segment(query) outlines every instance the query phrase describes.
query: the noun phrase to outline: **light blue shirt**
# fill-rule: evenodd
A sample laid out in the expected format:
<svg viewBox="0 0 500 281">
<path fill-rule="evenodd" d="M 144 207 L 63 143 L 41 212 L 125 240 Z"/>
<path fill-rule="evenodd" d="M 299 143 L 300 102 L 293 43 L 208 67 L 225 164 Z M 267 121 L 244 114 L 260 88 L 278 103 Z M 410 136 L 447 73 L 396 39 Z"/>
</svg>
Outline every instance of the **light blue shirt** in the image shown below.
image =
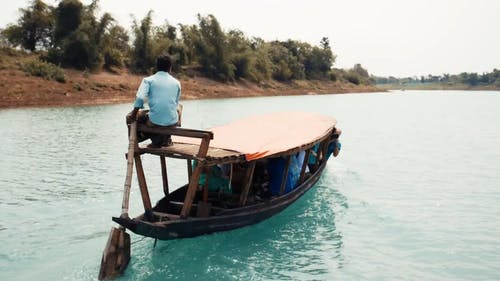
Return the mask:
<svg viewBox="0 0 500 281">
<path fill-rule="evenodd" d="M 144 78 L 141 83 L 137 92 L 134 107 L 143 109 L 146 97 L 150 109 L 149 116 L 150 121 L 156 125 L 165 126 L 172 125 L 178 123 L 178 118 L 177 107 L 181 92 L 181 85 L 179 81 L 166 72 L 163 71 L 159 71 L 151 76 Z"/>
</svg>

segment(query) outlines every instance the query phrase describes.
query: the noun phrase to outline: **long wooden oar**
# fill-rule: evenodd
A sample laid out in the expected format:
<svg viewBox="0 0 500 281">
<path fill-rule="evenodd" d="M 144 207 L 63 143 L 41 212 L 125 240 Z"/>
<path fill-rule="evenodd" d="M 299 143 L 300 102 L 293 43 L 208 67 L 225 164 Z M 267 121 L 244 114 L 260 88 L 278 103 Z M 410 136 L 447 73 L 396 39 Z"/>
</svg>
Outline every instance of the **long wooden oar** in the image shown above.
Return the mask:
<svg viewBox="0 0 500 281">
<path fill-rule="evenodd" d="M 123 227 L 118 228 L 112 227 L 108 240 L 103 253 L 99 274 L 99 280 L 107 280 L 115 278 L 123 273 L 127 266 L 130 260 L 130 236 Z M 136 144 L 136 136 L 137 122 L 135 121 L 130 125 L 129 138 L 129 145 L 127 157 L 127 171 L 124 187 L 124 191 L 121 218 L 128 218 L 129 197 L 130 193 L 134 160 L 134 156 Z"/>
<path fill-rule="evenodd" d="M 122 209 L 121 218 L 128 218 L 129 199 L 131 187 L 131 183 L 132 177 L 134 156 L 136 144 L 137 132 L 136 133 L 137 127 L 137 121 L 135 121 L 130 125 L 129 140 L 129 144 L 127 158 L 127 170 L 125 182 L 124 187 L 124 191 L 122 205 Z"/>
</svg>

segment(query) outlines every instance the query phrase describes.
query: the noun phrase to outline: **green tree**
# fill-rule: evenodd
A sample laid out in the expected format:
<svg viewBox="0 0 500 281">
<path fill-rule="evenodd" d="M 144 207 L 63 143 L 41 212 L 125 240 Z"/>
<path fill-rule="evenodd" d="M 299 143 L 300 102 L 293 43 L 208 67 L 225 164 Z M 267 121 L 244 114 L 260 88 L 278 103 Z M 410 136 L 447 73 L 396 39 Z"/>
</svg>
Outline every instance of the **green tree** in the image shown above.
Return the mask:
<svg viewBox="0 0 500 281">
<path fill-rule="evenodd" d="M 60 45 L 62 40 L 68 37 L 72 33 L 77 30 L 80 25 L 82 21 L 84 5 L 78 0 L 62 0 L 57 7 L 55 11 L 56 16 L 55 25 L 54 36 L 54 40 L 56 45 Z"/>
<path fill-rule="evenodd" d="M 352 70 L 356 73 L 362 77 L 367 78 L 369 78 L 370 77 L 368 71 L 364 68 L 363 68 L 361 64 L 357 63 L 359 64 L 355 64 Z"/>
<path fill-rule="evenodd" d="M 452 75 L 447 73 L 443 73 L 443 75 L 441 79 L 442 82 L 445 83 L 450 84 L 455 83 L 455 75 Z M 416 82 L 418 82 L 417 80 Z"/>
<path fill-rule="evenodd" d="M 235 66 L 231 63 L 226 40 L 226 36 L 222 30 L 218 21 L 213 15 L 204 16 L 204 17 L 198 14 L 200 40 L 194 42 L 198 53 L 202 71 L 209 77 L 225 81 L 234 79 L 235 77 L 234 70 L 235 72 Z"/>
<path fill-rule="evenodd" d="M 86 41 L 88 36 L 84 36 L 83 34 L 75 34 L 82 21 L 84 6 L 79 0 L 62 0 L 55 9 L 54 13 L 55 17 L 55 24 L 53 40 L 53 46 L 49 50 L 46 59 L 52 63 L 70 67 L 82 68 L 83 63 L 79 61 L 88 61 L 87 53 L 83 53 L 84 47 L 81 43 L 82 41 Z"/>
<path fill-rule="evenodd" d="M 21 15 L 17 24 L 7 26 L 7 28 L 2 31 L 2 35 L 6 37 L 9 43 L 15 46 L 20 46 L 25 49 L 30 51 L 34 51 L 38 49 L 47 49 L 51 44 L 52 31 L 54 23 L 52 15 L 52 7 L 39 0 L 32 0 L 26 9 L 20 8 Z"/>
<path fill-rule="evenodd" d="M 173 68 L 174 71 L 182 71 L 181 66 L 194 62 L 196 55 L 196 44 L 199 40 L 197 29 L 195 26 L 186 26 L 180 25 L 181 40 L 177 35 L 177 28 L 166 21 L 162 26 L 152 26 L 152 11 L 150 11 L 140 23 L 134 20 L 133 30 L 135 37 L 132 49 L 132 67 L 134 71 L 145 73 L 151 72 L 155 65 L 155 60 L 159 55 L 166 54 L 170 55 L 175 61 Z M 182 41 L 189 42 L 189 47 Z"/>
<path fill-rule="evenodd" d="M 153 49 L 152 40 L 153 27 L 152 22 L 152 15 L 153 11 L 151 9 L 141 21 L 140 24 L 134 19 L 133 24 L 133 30 L 135 37 L 133 45 L 132 54 L 132 68 L 136 71 L 143 73 L 148 73 L 154 65 Z"/>
<path fill-rule="evenodd" d="M 315 79 L 326 78 L 330 72 L 335 58 L 330 48 L 328 38 L 323 37 L 320 43 L 321 47 L 314 46 L 308 50 L 310 50 L 306 55 L 304 62 L 305 74 L 308 79 Z"/>
<path fill-rule="evenodd" d="M 2 41 L 3 45 L 12 47 L 16 47 L 22 45 L 23 35 L 23 29 L 18 25 L 9 24 L 6 28 L 0 30 L 0 34 L 2 38 Z"/>
<path fill-rule="evenodd" d="M 291 56 L 288 49 L 278 42 L 276 41 L 270 43 L 269 48 L 269 54 L 273 65 L 272 74 L 273 78 L 279 81 L 287 81 L 292 79 L 293 75 L 292 71 L 289 66 L 289 61 Z"/>
<path fill-rule="evenodd" d="M 95 17 L 98 7 L 98 1 L 94 0 L 88 5 L 84 5 L 78 0 L 62 0 L 57 7 L 55 12 L 56 20 L 54 39 L 54 46 L 49 51 L 48 60 L 54 63 L 69 67 L 80 69 L 100 70 L 104 64 L 108 68 L 114 65 L 118 66 L 122 65 L 124 54 L 127 50 L 123 45 L 123 40 L 129 40 L 124 29 L 116 25 L 114 20 L 109 13 L 105 13 L 99 18 Z M 113 46 L 116 42 L 117 47 Z"/>
<path fill-rule="evenodd" d="M 475 86 L 479 84 L 479 77 L 477 73 L 470 73 L 467 80 L 467 83 L 472 86 Z"/>
<path fill-rule="evenodd" d="M 199 62 L 199 55 L 197 47 L 200 43 L 201 39 L 201 35 L 197 26 L 195 25 L 184 25 L 180 24 L 179 27 L 180 30 L 182 43 L 185 49 L 185 64 L 193 65 L 197 65 Z"/>
<path fill-rule="evenodd" d="M 153 35 L 152 33 L 153 40 L 152 53 L 154 57 L 156 57 L 161 54 L 168 54 L 175 62 L 173 65 L 173 71 L 181 71 L 181 66 L 185 64 L 187 60 L 186 53 L 186 49 L 182 43 L 177 37 L 177 28 L 173 26 L 166 22 L 164 25 L 155 27 L 153 29 Z"/>
<path fill-rule="evenodd" d="M 317 47 L 312 47 L 314 48 L 308 48 L 303 61 L 304 67 L 304 72 L 306 76 L 307 79 L 316 79 L 321 78 L 322 74 L 320 70 L 323 64 L 323 57 L 321 49 Z"/>
<path fill-rule="evenodd" d="M 291 40 L 285 41 L 287 42 L 274 41 L 270 43 L 269 53 L 271 60 L 273 63 L 273 78 L 280 81 L 288 81 L 294 79 L 304 79 L 305 77 L 304 65 L 302 61 L 306 52 L 307 46 L 299 42 Z"/>
<path fill-rule="evenodd" d="M 255 81 L 256 77 L 253 77 L 254 73 L 255 73 L 254 68 L 255 60 L 254 58 L 255 54 L 251 48 L 249 40 L 245 37 L 244 33 L 239 30 L 230 30 L 227 35 L 227 50 L 229 54 L 230 60 L 234 67 L 234 74 L 235 78 L 249 78 Z"/>
<path fill-rule="evenodd" d="M 263 39 L 259 38 L 253 38 L 251 41 L 251 49 L 253 50 L 253 54 L 255 58 L 254 61 L 254 65 L 252 75 L 254 81 L 268 80 L 272 78 L 273 70 L 273 64 L 270 55 L 270 44 L 266 43 Z"/>
<path fill-rule="evenodd" d="M 292 73 L 291 79 L 302 79 L 306 78 L 304 61 L 311 51 L 311 44 L 306 43 L 290 39 L 284 42 L 279 43 L 289 50 L 288 55 L 286 60 L 288 67 Z"/>
<path fill-rule="evenodd" d="M 357 85 L 361 84 L 361 80 L 359 74 L 351 70 L 347 72 L 344 77 L 347 81 L 353 84 Z"/>
<path fill-rule="evenodd" d="M 102 46 L 103 44 L 104 64 L 104 68 L 109 70 L 113 67 L 120 67 L 127 66 L 129 63 L 128 54 L 130 53 L 129 38 L 126 30 L 122 27 L 118 25 L 114 25 L 109 28 L 109 32 L 104 36 Z"/>
<path fill-rule="evenodd" d="M 370 76 L 367 70 L 362 67 L 361 64 L 355 64 L 354 67 L 345 72 L 343 76 L 345 80 L 356 85 L 363 84 L 371 84 L 375 82 L 375 78 L 370 77 Z M 396 83 L 400 83 L 400 82 L 405 79 L 401 79 L 396 81 Z M 390 77 L 389 82 L 391 79 Z"/>
</svg>

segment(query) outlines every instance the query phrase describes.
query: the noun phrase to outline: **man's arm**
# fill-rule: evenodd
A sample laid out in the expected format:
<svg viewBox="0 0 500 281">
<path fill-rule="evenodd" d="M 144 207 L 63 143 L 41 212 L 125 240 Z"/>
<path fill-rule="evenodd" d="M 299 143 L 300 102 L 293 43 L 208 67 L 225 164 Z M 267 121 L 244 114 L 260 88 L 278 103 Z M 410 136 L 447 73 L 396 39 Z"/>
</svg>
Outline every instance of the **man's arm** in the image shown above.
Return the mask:
<svg viewBox="0 0 500 281">
<path fill-rule="evenodd" d="M 126 121 L 127 123 L 131 123 L 137 119 L 137 114 L 139 110 L 139 108 L 134 107 L 134 109 L 126 115 Z"/>
<path fill-rule="evenodd" d="M 176 104 L 179 104 L 180 97 L 181 93 L 182 89 L 181 91 L 181 85 L 179 81 L 179 83 L 178 90 L 176 100 Z"/>
<path fill-rule="evenodd" d="M 181 92 L 181 85 L 179 81 L 179 85 L 176 100 L 177 108 L 178 120 L 176 124 L 176 125 L 180 127 L 182 123 L 181 124 L 182 112 L 183 108 L 182 104 L 179 103 Z"/>
<path fill-rule="evenodd" d="M 145 80 L 147 79 L 143 79 L 140 86 L 139 87 L 136 95 L 136 99 L 134 103 L 134 108 L 131 112 L 127 114 L 126 119 L 127 123 L 130 123 L 136 120 L 139 109 L 143 108 L 145 98 L 146 98 L 149 92 L 149 83 Z"/>
</svg>

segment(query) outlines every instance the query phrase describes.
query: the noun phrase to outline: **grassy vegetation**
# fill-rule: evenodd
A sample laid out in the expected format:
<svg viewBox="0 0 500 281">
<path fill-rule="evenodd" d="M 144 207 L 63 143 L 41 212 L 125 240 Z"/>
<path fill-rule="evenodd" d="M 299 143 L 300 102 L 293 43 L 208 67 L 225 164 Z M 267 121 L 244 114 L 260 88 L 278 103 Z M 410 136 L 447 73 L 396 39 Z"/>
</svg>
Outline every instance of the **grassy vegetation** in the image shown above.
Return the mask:
<svg viewBox="0 0 500 281">
<path fill-rule="evenodd" d="M 30 75 L 35 76 L 41 77 L 47 80 L 53 80 L 62 83 L 66 83 L 66 78 L 63 69 L 51 63 L 49 63 L 36 59 L 32 59 L 26 61 L 21 64 L 21 69 L 26 73 Z"/>
</svg>

